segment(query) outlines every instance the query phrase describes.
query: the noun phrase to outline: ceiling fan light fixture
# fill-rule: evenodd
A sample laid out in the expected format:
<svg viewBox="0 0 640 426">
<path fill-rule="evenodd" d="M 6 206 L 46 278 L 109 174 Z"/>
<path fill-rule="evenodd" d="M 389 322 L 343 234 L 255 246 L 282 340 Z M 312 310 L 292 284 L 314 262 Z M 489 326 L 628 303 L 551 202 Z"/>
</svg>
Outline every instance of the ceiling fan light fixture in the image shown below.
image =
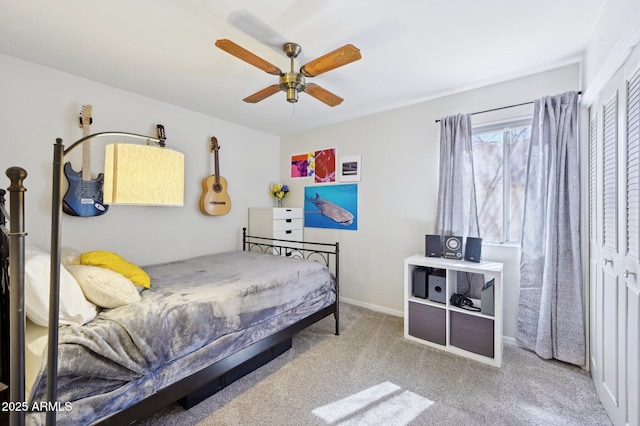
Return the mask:
<svg viewBox="0 0 640 426">
<path fill-rule="evenodd" d="M 286 97 L 288 102 L 292 103 L 296 103 L 298 100 L 298 92 L 296 89 L 292 88 L 286 90 L 287 97 Z"/>
<path fill-rule="evenodd" d="M 304 91 L 305 87 L 305 79 L 300 73 L 292 72 L 281 74 L 280 79 L 280 88 L 287 93 L 287 102 L 294 103 L 298 101 L 298 91 Z"/>
</svg>

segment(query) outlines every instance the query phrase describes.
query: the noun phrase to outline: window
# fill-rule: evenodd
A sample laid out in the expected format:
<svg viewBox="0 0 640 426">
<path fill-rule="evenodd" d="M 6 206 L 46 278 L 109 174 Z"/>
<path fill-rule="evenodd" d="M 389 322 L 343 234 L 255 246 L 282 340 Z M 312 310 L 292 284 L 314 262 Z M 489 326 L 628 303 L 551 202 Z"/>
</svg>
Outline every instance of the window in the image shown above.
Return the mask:
<svg viewBox="0 0 640 426">
<path fill-rule="evenodd" d="M 484 242 L 519 242 L 521 238 L 527 163 L 531 130 L 531 118 L 514 121 L 503 122 L 491 125 L 473 126 L 473 158 L 480 233 Z"/>
</svg>

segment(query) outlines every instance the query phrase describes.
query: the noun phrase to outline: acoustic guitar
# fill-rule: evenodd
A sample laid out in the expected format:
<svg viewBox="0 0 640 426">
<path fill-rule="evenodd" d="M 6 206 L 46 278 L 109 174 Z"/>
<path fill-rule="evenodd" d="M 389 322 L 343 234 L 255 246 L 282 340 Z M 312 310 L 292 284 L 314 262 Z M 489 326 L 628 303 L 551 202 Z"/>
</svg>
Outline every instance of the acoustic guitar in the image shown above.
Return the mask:
<svg viewBox="0 0 640 426">
<path fill-rule="evenodd" d="M 217 139 L 211 136 L 210 151 L 214 153 L 214 162 L 215 174 L 210 176 L 202 180 L 203 193 L 200 199 L 200 209 L 205 214 L 214 216 L 225 215 L 231 210 L 231 201 L 227 191 L 227 182 L 225 178 L 220 176 L 219 169 L 219 147 Z"/>
<path fill-rule="evenodd" d="M 64 174 L 68 182 L 68 188 L 63 198 L 63 211 L 69 215 L 85 217 L 99 216 L 107 212 L 108 206 L 103 203 L 103 190 L 104 176 L 102 172 L 94 180 L 92 177 L 90 163 L 90 141 L 84 141 L 82 149 L 82 168 L 81 172 L 75 172 L 72 167 L 70 162 L 65 163 L 64 168 Z M 83 130 L 83 137 L 90 135 L 90 125 L 92 121 L 92 105 L 84 105 L 80 113 L 79 125 Z"/>
</svg>

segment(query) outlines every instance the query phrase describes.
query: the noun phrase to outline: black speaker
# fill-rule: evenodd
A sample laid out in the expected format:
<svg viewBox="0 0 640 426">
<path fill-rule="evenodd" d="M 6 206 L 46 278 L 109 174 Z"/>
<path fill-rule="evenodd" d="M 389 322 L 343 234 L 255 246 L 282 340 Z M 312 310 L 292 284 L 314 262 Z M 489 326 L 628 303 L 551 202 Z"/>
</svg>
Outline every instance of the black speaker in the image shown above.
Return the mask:
<svg viewBox="0 0 640 426">
<path fill-rule="evenodd" d="M 464 259 L 468 261 L 479 263 L 481 258 L 482 238 L 467 237 L 466 240 Z"/>
<path fill-rule="evenodd" d="M 434 235 L 426 234 L 425 237 L 425 256 L 430 257 L 442 257 L 442 252 L 441 239 L 440 235 Z"/>
<path fill-rule="evenodd" d="M 446 303 L 446 294 L 445 290 L 446 286 L 446 271 L 439 269 L 434 269 L 428 277 L 428 296 L 429 300 L 436 302 L 442 303 Z"/>
<path fill-rule="evenodd" d="M 462 237 L 458 236 L 444 236 L 444 246 L 443 255 L 445 258 L 462 260 Z"/>
<path fill-rule="evenodd" d="M 414 269 L 412 279 L 412 292 L 413 296 L 425 299 L 427 298 L 428 272 L 427 268 L 419 267 Z"/>
</svg>

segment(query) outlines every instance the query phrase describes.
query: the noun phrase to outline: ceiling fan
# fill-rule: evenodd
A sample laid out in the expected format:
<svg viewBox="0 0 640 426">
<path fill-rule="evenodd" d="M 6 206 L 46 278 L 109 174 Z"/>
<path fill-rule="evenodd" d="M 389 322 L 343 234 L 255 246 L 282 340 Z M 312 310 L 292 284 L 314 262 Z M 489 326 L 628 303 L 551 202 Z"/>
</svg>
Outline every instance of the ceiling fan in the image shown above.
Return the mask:
<svg viewBox="0 0 640 426">
<path fill-rule="evenodd" d="M 295 43 L 285 43 L 282 47 L 284 52 L 291 60 L 290 72 L 282 72 L 279 68 L 245 49 L 237 44 L 227 39 L 221 39 L 216 41 L 215 45 L 226 52 L 270 74 L 279 76 L 279 83 L 271 85 L 247 97 L 243 101 L 250 103 L 257 103 L 282 90 L 286 93 L 288 102 L 294 103 L 298 101 L 298 93 L 303 91 L 331 107 L 339 105 L 344 99 L 313 83 L 306 83 L 305 78 L 314 77 L 339 67 L 361 59 L 360 51 L 355 46 L 348 44 L 307 63 L 300 68 L 299 72 L 294 71 L 294 60 L 301 51 L 301 47 Z"/>
</svg>

